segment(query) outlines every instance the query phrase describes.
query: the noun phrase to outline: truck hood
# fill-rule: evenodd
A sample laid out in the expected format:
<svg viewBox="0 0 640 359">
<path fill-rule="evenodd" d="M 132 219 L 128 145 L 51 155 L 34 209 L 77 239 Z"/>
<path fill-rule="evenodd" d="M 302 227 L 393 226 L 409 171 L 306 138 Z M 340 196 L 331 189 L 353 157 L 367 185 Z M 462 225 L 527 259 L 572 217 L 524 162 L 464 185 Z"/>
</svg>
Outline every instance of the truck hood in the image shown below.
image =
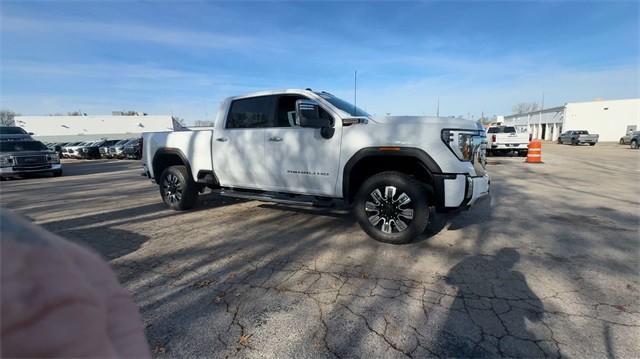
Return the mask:
<svg viewBox="0 0 640 359">
<path fill-rule="evenodd" d="M 382 117 L 378 117 L 372 118 L 371 122 L 379 124 L 390 125 L 436 125 L 442 128 L 460 129 L 481 130 L 483 129 L 481 125 L 473 121 L 459 118 L 445 117 L 419 116 L 386 116 Z"/>
</svg>

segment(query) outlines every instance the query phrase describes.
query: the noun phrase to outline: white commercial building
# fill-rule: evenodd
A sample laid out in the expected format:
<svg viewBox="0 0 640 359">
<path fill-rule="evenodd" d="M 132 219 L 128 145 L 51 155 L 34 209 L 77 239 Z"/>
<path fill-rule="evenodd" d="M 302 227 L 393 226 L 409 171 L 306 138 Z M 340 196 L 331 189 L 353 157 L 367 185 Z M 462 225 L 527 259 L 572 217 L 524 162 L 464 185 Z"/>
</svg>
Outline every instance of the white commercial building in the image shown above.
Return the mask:
<svg viewBox="0 0 640 359">
<path fill-rule="evenodd" d="M 600 141 L 617 141 L 628 132 L 638 130 L 640 126 L 640 99 L 625 99 L 623 100 L 603 100 L 568 103 L 563 106 L 545 109 L 523 114 L 504 116 L 504 125 L 513 126 L 520 132 L 532 133 L 532 138 L 555 141 L 561 132 L 572 130 L 586 130 L 599 136 Z"/>
<path fill-rule="evenodd" d="M 16 125 L 32 133 L 36 139 L 46 142 L 61 142 L 84 141 L 107 139 L 121 139 L 138 137 L 144 132 L 172 131 L 183 129 L 181 125 L 170 116 L 134 116 L 15 116 Z"/>
</svg>

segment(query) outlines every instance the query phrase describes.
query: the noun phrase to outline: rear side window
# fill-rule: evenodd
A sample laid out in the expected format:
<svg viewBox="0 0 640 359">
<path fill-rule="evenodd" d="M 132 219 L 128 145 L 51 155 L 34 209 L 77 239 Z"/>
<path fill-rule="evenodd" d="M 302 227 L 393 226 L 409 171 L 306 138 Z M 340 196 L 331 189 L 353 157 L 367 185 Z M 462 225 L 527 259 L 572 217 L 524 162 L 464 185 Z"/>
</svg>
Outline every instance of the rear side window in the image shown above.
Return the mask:
<svg viewBox="0 0 640 359">
<path fill-rule="evenodd" d="M 275 96 L 260 96 L 262 97 L 257 97 L 235 100 L 231 104 L 226 124 L 226 128 L 263 128 L 272 126 L 274 122 L 274 112 Z"/>
</svg>

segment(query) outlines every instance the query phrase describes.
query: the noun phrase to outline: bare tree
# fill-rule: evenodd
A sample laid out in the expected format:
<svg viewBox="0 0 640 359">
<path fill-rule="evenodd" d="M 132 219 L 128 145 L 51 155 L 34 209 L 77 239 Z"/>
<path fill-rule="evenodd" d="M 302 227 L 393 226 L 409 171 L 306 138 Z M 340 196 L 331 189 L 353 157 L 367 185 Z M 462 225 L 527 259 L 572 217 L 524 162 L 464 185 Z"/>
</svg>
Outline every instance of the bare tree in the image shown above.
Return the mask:
<svg viewBox="0 0 640 359">
<path fill-rule="evenodd" d="M 532 112 L 539 110 L 540 108 L 539 104 L 537 102 L 525 103 L 527 102 L 523 102 L 517 104 L 512 107 L 512 113 L 515 114 L 520 114 Z"/>
<path fill-rule="evenodd" d="M 5 110 L 0 110 L 0 125 L 5 126 L 15 126 L 15 122 L 14 119 L 17 114 L 10 110 Z"/>
</svg>

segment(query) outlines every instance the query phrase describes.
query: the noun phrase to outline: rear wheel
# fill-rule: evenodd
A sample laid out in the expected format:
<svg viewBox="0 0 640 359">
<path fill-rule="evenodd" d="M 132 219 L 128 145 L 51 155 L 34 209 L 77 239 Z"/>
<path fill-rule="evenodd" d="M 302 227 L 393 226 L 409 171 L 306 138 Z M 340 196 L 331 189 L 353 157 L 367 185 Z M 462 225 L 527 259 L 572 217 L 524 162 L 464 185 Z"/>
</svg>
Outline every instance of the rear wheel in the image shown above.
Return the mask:
<svg viewBox="0 0 640 359">
<path fill-rule="evenodd" d="M 594 146 L 597 144 L 595 143 L 589 143 L 590 146 Z"/>
<path fill-rule="evenodd" d="M 619 141 L 620 146 L 621 145 L 624 145 L 625 143 L 624 144 L 624 140 L 622 137 Z"/>
<path fill-rule="evenodd" d="M 58 177 L 62 176 L 62 170 L 57 170 L 52 172 L 53 177 Z"/>
<path fill-rule="evenodd" d="M 169 208 L 180 211 L 192 208 L 196 203 L 198 192 L 197 184 L 192 180 L 185 166 L 172 166 L 165 169 L 161 175 L 159 188 L 162 199 Z"/>
<path fill-rule="evenodd" d="M 633 149 L 638 149 L 639 147 L 639 145 L 637 141 L 636 140 L 632 140 L 634 141 L 631 141 L 630 147 Z"/>
<path fill-rule="evenodd" d="M 424 231 L 427 225 L 429 215 L 428 194 L 423 184 L 402 173 L 396 172 L 382 172 L 367 179 L 360 188 L 356 196 L 353 211 L 360 225 L 367 234 L 378 241 L 397 244 L 408 243 Z"/>
</svg>

